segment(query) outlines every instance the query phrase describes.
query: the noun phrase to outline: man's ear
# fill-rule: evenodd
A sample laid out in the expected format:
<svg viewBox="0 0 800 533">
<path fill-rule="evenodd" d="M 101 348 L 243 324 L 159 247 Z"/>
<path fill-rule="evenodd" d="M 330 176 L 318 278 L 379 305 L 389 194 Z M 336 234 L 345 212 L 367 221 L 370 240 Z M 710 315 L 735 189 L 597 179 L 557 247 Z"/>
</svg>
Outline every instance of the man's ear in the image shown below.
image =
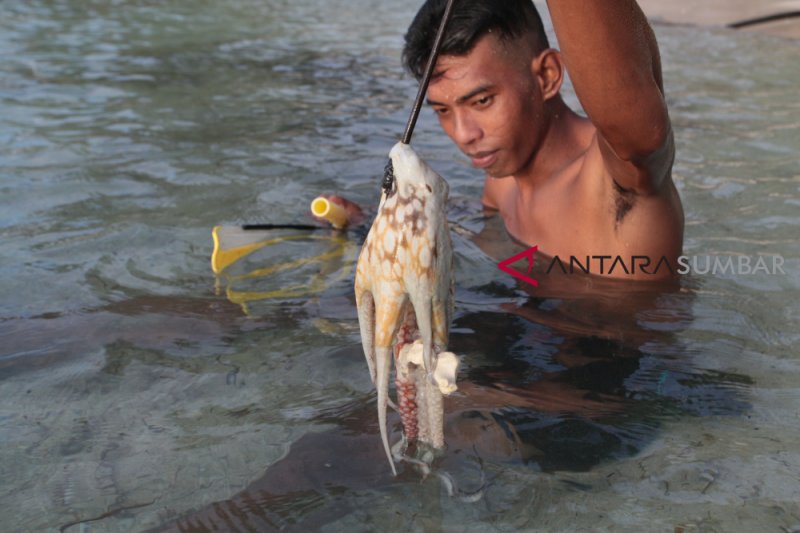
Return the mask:
<svg viewBox="0 0 800 533">
<path fill-rule="evenodd" d="M 539 83 L 543 95 L 543 99 L 547 100 L 555 96 L 559 93 L 564 77 L 564 67 L 560 52 L 552 48 L 548 48 L 533 58 L 531 65 L 532 71 Z"/>
</svg>

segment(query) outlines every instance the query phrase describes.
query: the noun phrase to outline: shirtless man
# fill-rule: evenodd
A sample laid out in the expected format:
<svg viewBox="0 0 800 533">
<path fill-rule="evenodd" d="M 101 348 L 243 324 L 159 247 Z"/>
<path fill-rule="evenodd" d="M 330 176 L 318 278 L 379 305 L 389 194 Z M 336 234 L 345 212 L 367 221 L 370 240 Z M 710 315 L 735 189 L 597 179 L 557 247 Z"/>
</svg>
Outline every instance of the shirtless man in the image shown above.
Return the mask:
<svg viewBox="0 0 800 533">
<path fill-rule="evenodd" d="M 530 0 L 458 0 L 427 94 L 427 102 L 434 110 L 443 129 L 475 167 L 486 171 L 482 202 L 489 208 L 498 210 L 510 235 L 527 246 L 537 245 L 540 252 L 560 258 L 594 256 L 622 257 L 629 267 L 633 256 L 641 257 L 631 273 L 619 268 L 610 275 L 632 279 L 656 279 L 673 275 L 669 268 L 652 269 L 664 257 L 674 267 L 682 248 L 684 212 L 670 173 L 674 158 L 673 135 L 665 102 L 658 49 L 652 30 L 636 1 L 548 0 L 548 6 L 563 52 L 550 48 L 538 12 Z M 420 79 L 447 0 L 427 0 L 408 29 L 403 57 L 407 69 Z M 588 119 L 577 114 L 565 104 L 560 94 L 566 66 Z"/>
</svg>

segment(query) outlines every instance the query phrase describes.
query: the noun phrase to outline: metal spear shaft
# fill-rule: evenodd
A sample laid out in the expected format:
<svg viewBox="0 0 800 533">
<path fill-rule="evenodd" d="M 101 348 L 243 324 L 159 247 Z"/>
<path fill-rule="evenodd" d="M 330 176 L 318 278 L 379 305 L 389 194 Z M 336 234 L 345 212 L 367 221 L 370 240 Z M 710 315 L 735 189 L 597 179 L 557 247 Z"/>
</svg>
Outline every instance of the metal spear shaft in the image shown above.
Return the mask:
<svg viewBox="0 0 800 533">
<path fill-rule="evenodd" d="M 448 0 L 444 13 L 433 44 L 432 50 L 427 63 L 409 119 L 404 133 L 401 142 L 405 144 L 410 144 L 411 137 L 422 106 L 422 101 L 427 90 L 436 62 L 443 39 L 444 33 L 452 13 L 455 0 Z"/>
</svg>

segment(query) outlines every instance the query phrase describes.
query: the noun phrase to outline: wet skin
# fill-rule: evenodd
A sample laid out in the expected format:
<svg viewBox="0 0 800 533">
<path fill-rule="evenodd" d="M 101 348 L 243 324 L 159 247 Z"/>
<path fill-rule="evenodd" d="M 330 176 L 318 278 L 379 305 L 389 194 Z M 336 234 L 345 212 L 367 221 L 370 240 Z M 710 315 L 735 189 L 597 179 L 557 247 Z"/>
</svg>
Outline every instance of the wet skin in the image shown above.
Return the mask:
<svg viewBox="0 0 800 533">
<path fill-rule="evenodd" d="M 548 0 L 548 8 L 562 52 L 543 48 L 533 35 L 502 39 L 494 32 L 485 33 L 465 56 L 441 55 L 427 96 L 437 114 L 445 132 L 477 167 L 486 170 L 483 204 L 499 211 L 511 236 L 551 256 L 614 255 L 674 259 L 680 254 L 683 234 L 683 211 L 670 174 L 675 154 L 671 125 L 665 102 L 658 45 L 652 30 L 636 1 Z M 586 119 L 569 109 L 558 94 L 567 68 Z M 645 272 L 633 277 L 651 279 Z"/>
</svg>

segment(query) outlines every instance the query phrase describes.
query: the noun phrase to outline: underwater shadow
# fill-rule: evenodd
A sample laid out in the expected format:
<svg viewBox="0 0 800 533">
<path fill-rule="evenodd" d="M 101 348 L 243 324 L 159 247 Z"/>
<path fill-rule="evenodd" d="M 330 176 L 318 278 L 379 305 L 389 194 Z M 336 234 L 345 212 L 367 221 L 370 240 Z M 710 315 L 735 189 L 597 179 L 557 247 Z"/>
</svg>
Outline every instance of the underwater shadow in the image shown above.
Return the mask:
<svg viewBox="0 0 800 533">
<path fill-rule="evenodd" d="M 434 469 L 462 473 L 466 464 L 494 471 L 520 464 L 535 471 L 587 471 L 605 462 L 632 457 L 653 441 L 664 421 L 683 417 L 740 414 L 749 408 L 746 396 L 750 379 L 744 375 L 724 374 L 698 366 L 697 354 L 680 334 L 691 327 L 695 288 L 685 281 L 657 285 L 622 283 L 569 278 L 534 289 L 496 281 L 476 287 L 460 287 L 450 349 L 462 355 L 458 392 L 445 400 L 446 452 L 434 462 Z M 296 530 L 320 527 L 357 510 L 364 500 L 419 486 L 422 476 L 411 464 L 400 465 L 398 478 L 391 477 L 380 439 L 373 394 L 319 414 L 314 421 L 330 429 L 305 435 L 292 444 L 287 454 L 241 492 L 169 524 L 157 531 Z M 400 440 L 399 417 L 390 415 L 391 441 Z M 426 482 L 439 483 L 431 475 Z"/>
</svg>

